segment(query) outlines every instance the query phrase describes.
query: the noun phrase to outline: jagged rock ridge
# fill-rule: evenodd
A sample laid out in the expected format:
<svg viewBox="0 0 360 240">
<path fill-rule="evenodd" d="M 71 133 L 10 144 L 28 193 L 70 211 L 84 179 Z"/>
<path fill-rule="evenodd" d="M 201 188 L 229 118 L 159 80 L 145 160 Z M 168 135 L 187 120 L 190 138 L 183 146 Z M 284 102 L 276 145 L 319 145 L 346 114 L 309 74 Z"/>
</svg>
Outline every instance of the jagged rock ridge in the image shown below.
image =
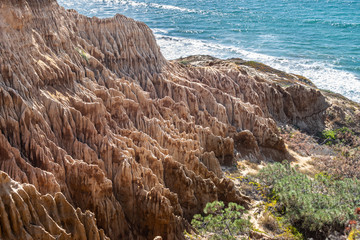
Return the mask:
<svg viewBox="0 0 360 240">
<path fill-rule="evenodd" d="M 28 184 L 20 184 L 10 179 L 6 173 L 0 172 L 0 200 L 1 224 L 0 239 L 51 239 L 55 236 L 59 239 L 98 239 L 96 240 L 109 239 L 105 235 L 103 230 L 98 231 L 94 214 L 89 211 L 82 213 L 80 209 L 75 210 L 65 198 L 62 193 L 56 193 L 53 197 L 49 194 L 43 195 L 36 191 L 35 186 Z"/>
<path fill-rule="evenodd" d="M 321 125 L 321 116 L 326 107 L 324 99 L 318 91 L 298 85 L 284 89 L 262 76 L 253 76 L 247 69 L 236 66 L 188 67 L 165 61 L 151 31 L 146 25 L 120 15 L 110 19 L 87 18 L 72 10 L 66 11 L 53 0 L 3 0 L 0 4 L 0 168 L 17 182 L 12 181 L 5 173 L 1 173 L 1 189 L 12 196 L 2 195 L 2 204 L 10 207 L 2 208 L 1 237 L 5 239 L 16 239 L 19 235 L 37 239 L 39 231 L 50 239 L 60 236 L 78 239 L 149 239 L 159 234 L 165 239 L 183 239 L 182 234 L 193 214 L 200 212 L 207 202 L 218 199 L 249 205 L 249 199 L 235 190 L 233 182 L 222 177 L 220 164 L 231 164 L 235 155 L 255 159 L 282 160 L 286 154 L 284 142 L 279 136 L 276 123 L 290 122 L 306 129 L 316 128 Z M 37 210 L 46 209 L 46 214 Z"/>
</svg>

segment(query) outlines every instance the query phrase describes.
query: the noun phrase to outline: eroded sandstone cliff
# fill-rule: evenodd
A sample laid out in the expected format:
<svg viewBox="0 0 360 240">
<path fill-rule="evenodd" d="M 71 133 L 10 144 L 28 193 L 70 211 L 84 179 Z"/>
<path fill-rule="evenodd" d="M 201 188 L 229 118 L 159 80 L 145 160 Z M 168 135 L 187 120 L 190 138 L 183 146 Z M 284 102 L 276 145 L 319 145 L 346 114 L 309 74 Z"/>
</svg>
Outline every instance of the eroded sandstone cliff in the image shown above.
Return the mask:
<svg viewBox="0 0 360 240">
<path fill-rule="evenodd" d="M 185 66 L 176 62 L 170 63 L 164 59 L 150 29 L 144 24 L 119 15 L 109 19 L 88 18 L 71 10 L 67 11 L 58 5 L 55 0 L 3 0 L 0 4 L 0 121 L 1 217 L 1 237 L 15 240 L 19 237 L 52 239 L 57 236 L 79 239 L 150 239 L 160 234 L 164 239 L 183 239 L 182 234 L 193 214 L 200 212 L 207 202 L 218 199 L 248 206 L 250 199 L 235 190 L 233 181 L 223 178 L 220 164 L 230 165 L 236 157 L 246 157 L 255 161 L 284 159 L 288 153 L 278 131 L 276 123 L 291 123 L 309 131 L 322 127 L 322 115 L 327 106 L 324 98 L 317 90 L 296 84 L 285 89 L 279 86 L 271 77 L 234 64 L 223 65 Z"/>
<path fill-rule="evenodd" d="M 37 191 L 33 185 L 27 184 L 20 184 L 14 181 L 5 173 L 1 171 L 0 176 L 0 204 L 1 220 L 0 239 L 80 239 L 97 239 L 95 240 L 109 239 L 105 235 L 103 230 L 98 231 L 94 214 L 89 211 L 82 213 L 80 209 L 75 210 L 71 204 L 67 201 L 62 193 L 57 193 L 53 196 L 49 194 L 42 195 Z"/>
</svg>

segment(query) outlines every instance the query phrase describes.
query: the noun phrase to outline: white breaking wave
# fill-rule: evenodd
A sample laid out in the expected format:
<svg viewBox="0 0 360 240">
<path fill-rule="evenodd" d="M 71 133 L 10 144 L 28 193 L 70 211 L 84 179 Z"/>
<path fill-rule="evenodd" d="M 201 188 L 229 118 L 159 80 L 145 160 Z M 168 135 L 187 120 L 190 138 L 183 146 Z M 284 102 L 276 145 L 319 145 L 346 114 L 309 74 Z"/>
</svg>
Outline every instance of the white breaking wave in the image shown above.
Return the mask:
<svg viewBox="0 0 360 240">
<path fill-rule="evenodd" d="M 125 5 L 129 5 L 135 7 L 140 7 L 138 6 L 143 7 L 147 7 L 148 5 L 148 4 L 143 2 L 127 1 L 121 1 L 121 0 L 118 2 Z"/>
<path fill-rule="evenodd" d="M 119 3 L 123 5 L 126 5 L 134 7 L 151 7 L 159 9 L 171 10 L 185 12 L 199 12 L 201 13 L 203 11 L 197 11 L 199 10 L 185 8 L 171 5 L 162 4 L 152 3 L 140 2 L 129 0 L 106 0 L 109 2 L 114 2 Z M 102 0 L 96 0 L 99 1 L 104 1 Z"/>
<path fill-rule="evenodd" d="M 155 34 L 158 33 L 167 34 L 170 33 L 166 30 L 157 28 L 152 28 L 152 30 Z"/>
<path fill-rule="evenodd" d="M 145 7 L 149 5 L 148 4 L 144 2 L 138 2 L 130 0 L 91 0 L 91 2 L 98 2 L 115 3 L 119 3 L 124 5 L 127 4 L 125 5 L 135 6 L 133 7 L 141 6 Z M 67 1 L 66 1 L 67 4 L 69 4 L 67 3 L 72 1 Z M 58 0 L 60 1 L 64 1 L 66 0 Z"/>
<path fill-rule="evenodd" d="M 152 7 L 159 8 L 159 9 L 174 10 L 185 12 L 201 12 L 193 9 L 183 8 L 184 7 L 179 7 L 171 5 L 160 5 L 162 4 L 150 3 L 152 4 L 148 4 Z"/>
<path fill-rule="evenodd" d="M 169 60 L 187 56 L 200 54 L 205 55 L 209 55 L 220 58 L 226 58 L 239 57 L 248 60 L 258 61 L 280 70 L 291 73 L 302 75 L 310 79 L 316 84 L 318 88 L 330 90 L 334 92 L 339 93 L 357 102 L 360 102 L 360 79 L 353 73 L 336 69 L 335 66 L 330 63 L 317 62 L 309 59 L 281 58 L 254 52 L 236 47 L 213 43 L 207 41 L 201 40 L 178 37 L 171 37 L 160 34 L 159 30 L 155 32 L 155 36 L 163 54 Z"/>
</svg>

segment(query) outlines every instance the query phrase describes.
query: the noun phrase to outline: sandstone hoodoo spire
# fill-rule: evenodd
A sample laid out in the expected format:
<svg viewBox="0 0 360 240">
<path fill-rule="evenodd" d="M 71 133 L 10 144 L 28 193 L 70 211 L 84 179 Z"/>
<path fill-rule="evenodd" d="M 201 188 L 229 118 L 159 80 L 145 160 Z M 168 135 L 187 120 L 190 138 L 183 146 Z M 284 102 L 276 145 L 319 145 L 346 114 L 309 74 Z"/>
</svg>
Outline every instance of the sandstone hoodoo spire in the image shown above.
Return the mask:
<svg viewBox="0 0 360 240">
<path fill-rule="evenodd" d="M 236 202 L 248 207 L 249 199 L 237 191 L 231 181 L 223 177 L 220 164 L 231 165 L 236 157 L 246 157 L 255 161 L 266 160 L 282 160 L 287 154 L 283 140 L 279 136 L 276 123 L 290 122 L 310 131 L 321 126 L 322 113 L 326 108 L 324 98 L 318 91 L 297 85 L 284 89 L 273 83 L 268 75 L 254 74 L 234 64 L 192 67 L 165 61 L 150 29 L 144 24 L 120 15 L 109 19 L 87 18 L 72 10 L 66 10 L 52 0 L 8 0 L 0 2 L 0 187 L 1 239 L 35 239 L 61 236 L 66 239 L 150 239 L 158 235 L 166 239 L 183 239 L 182 235 L 193 215 L 200 212 L 207 202 L 219 199 L 226 202 Z"/>
</svg>

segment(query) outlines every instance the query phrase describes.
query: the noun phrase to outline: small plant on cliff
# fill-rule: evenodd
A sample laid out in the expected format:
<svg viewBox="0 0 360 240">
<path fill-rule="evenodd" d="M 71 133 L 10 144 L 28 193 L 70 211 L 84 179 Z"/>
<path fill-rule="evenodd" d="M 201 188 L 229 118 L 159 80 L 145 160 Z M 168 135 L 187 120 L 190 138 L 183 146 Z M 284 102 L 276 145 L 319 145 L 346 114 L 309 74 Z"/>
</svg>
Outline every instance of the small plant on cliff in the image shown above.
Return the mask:
<svg viewBox="0 0 360 240">
<path fill-rule="evenodd" d="M 356 136 L 354 134 L 350 129 L 346 127 L 343 127 L 338 129 L 332 130 L 326 130 L 322 132 L 320 141 L 321 140 L 324 143 L 328 145 L 338 144 L 340 143 L 350 145 L 354 144 L 353 143 L 353 141 Z"/>
<path fill-rule="evenodd" d="M 336 138 L 336 132 L 332 130 L 325 130 L 324 132 L 323 130 L 322 137 L 324 139 L 326 140 L 324 141 L 334 141 Z"/>
<path fill-rule="evenodd" d="M 80 56 L 88 62 L 89 58 L 87 54 L 83 49 L 75 48 L 76 50 L 80 55 Z"/>
<path fill-rule="evenodd" d="M 236 236 L 243 234 L 248 232 L 251 226 L 249 219 L 244 219 L 243 215 L 245 212 L 243 207 L 235 203 L 229 203 L 226 209 L 224 203 L 220 201 L 215 201 L 211 203 L 208 203 L 204 209 L 205 217 L 199 214 L 195 215 L 192 221 L 192 225 L 196 228 L 198 232 L 202 234 L 207 233 L 211 235 L 209 239 L 236 239 Z"/>
</svg>

